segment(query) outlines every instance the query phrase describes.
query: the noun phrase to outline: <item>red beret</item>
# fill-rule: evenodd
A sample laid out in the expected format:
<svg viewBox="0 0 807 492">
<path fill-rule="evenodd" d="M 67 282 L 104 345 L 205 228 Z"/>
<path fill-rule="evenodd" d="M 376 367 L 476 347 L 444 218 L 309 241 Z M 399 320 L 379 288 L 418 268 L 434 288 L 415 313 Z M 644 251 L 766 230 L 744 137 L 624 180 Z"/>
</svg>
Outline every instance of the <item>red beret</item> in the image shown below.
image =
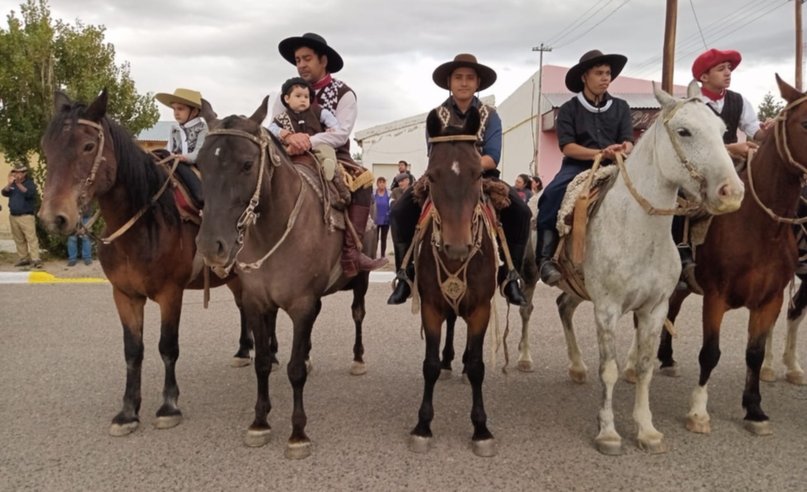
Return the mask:
<svg viewBox="0 0 807 492">
<path fill-rule="evenodd" d="M 733 71 L 740 63 L 742 59 L 740 52 L 732 50 L 724 50 L 710 49 L 697 57 L 693 63 L 692 68 L 692 74 L 694 79 L 699 80 L 701 75 L 705 73 L 713 67 L 719 64 L 727 61 L 731 63 Z"/>
</svg>

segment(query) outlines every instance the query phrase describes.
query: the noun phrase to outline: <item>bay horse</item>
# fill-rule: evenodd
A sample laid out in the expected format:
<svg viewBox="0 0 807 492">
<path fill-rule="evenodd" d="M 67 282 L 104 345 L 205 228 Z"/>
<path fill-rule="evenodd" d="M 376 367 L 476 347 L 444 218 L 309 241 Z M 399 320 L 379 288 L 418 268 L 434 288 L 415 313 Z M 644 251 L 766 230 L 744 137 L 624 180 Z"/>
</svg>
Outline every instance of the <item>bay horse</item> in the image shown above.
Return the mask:
<svg viewBox="0 0 807 492">
<path fill-rule="evenodd" d="M 307 420 L 303 405 L 303 391 L 307 376 L 307 363 L 311 347 L 311 332 L 322 306 L 321 297 L 342 290 L 352 290 L 354 296 L 351 308 L 356 330 L 354 349 L 354 370 L 358 364 L 363 368 L 361 335 L 369 273 L 364 272 L 350 279 L 343 277 L 340 263 L 343 235 L 324 220 L 322 194 L 294 164 L 278 140 L 260 125 L 267 115 L 267 97 L 249 118 L 232 115 L 220 120 L 207 102 L 203 101 L 202 114 L 211 129 L 198 155 L 197 161 L 204 177 L 203 186 L 206 207 L 199 234 L 196 239 L 198 248 L 209 266 L 226 271 L 237 268 L 243 286 L 242 301 L 247 323 L 254 335 L 257 394 L 254 419 L 245 436 L 245 445 L 257 447 L 269 442 L 271 428 L 267 419 L 271 406 L 268 389 L 271 357 L 270 339 L 274 332 L 278 309 L 284 310 L 293 322 L 293 339 L 287 372 L 293 391 L 292 432 L 287 444 L 286 457 L 296 459 L 305 458 L 311 454 L 311 443 L 305 431 Z"/>
<path fill-rule="evenodd" d="M 601 407 L 599 411 L 599 432 L 595 439 L 595 446 L 602 454 L 620 454 L 622 450 L 621 438 L 615 427 L 612 400 L 614 387 L 619 375 L 616 359 L 615 331 L 618 320 L 628 311 L 633 311 L 638 353 L 636 366 L 637 378 L 633 416 L 638 428 L 637 441 L 639 448 L 655 454 L 666 451 L 663 434 L 654 427 L 649 402 L 649 389 L 652 376 L 652 352 L 654 342 L 667 314 L 668 302 L 680 275 L 681 265 L 670 231 L 678 191 L 682 189 L 687 196 L 699 199 L 706 208 L 715 213 L 725 213 L 738 209 L 743 195 L 743 188 L 722 141 L 725 125 L 698 97 L 698 85 L 694 82 L 689 86 L 686 100 L 678 100 L 654 86 L 655 97 L 662 107 L 659 116 L 639 140 L 626 161 L 622 164 L 616 178 L 588 224 L 582 268 L 585 288 L 593 303 L 600 357 L 599 373 L 603 386 Z M 557 301 L 571 363 L 570 372 L 575 382 L 584 380 L 586 371 L 576 341 L 572 319 L 575 309 L 583 300 L 564 279 L 561 285 L 564 291 Z"/>
<path fill-rule="evenodd" d="M 139 147 L 130 133 L 106 115 L 107 93 L 105 89 L 89 106 L 72 101 L 60 91 L 55 94 L 54 115 L 42 139 L 42 146 L 47 162 L 47 172 L 39 218 L 49 231 L 64 235 L 72 234 L 80 222 L 81 212 L 96 199 L 105 222 L 107 241 L 98 242 L 98 258 L 113 289 L 113 297 L 123 329 L 127 376 L 122 409 L 113 419 L 109 431 L 114 436 L 127 435 L 138 428 L 141 399 L 141 370 L 144 351 L 143 339 L 144 307 L 147 298 L 159 304 L 161 317 L 159 350 L 165 367 L 163 402 L 156 414 L 155 427 L 170 428 L 181 423 L 182 414 L 177 405 L 179 393 L 175 372 L 179 351 L 178 332 L 184 289 L 203 289 L 202 260 L 194 262 L 196 250 L 194 240 L 199 226 L 181 220 L 171 192 L 161 193 L 168 179 L 168 171 L 156 165 L 151 155 Z M 253 339 L 247 329 L 240 300 L 241 286 L 237 276 L 230 276 L 223 280 L 211 279 L 211 287 L 227 284 L 233 294 L 241 315 L 240 347 L 234 359 L 248 362 Z"/>
<path fill-rule="evenodd" d="M 472 439 L 474 453 L 480 456 L 493 456 L 496 452 L 495 441 L 486 424 L 487 419 L 483 404 L 482 385 L 484 377 L 483 342 L 491 312 L 491 301 L 496 289 L 496 250 L 493 227 L 482 202 L 482 172 L 480 156 L 475 143 L 480 121 L 477 109 L 470 108 L 463 127 L 444 126 L 436 110 L 429 113 L 426 124 L 431 146 L 426 173 L 429 182 L 430 220 L 423 228 L 419 251 L 415 253 L 415 277 L 419 295 L 422 300 L 421 320 L 426 342 L 425 358 L 423 364 L 424 391 L 417 424 L 410 435 L 410 449 L 415 452 L 427 452 L 433 435 L 430 425 L 434 415 L 432 401 L 435 384 L 441 372 L 440 351 L 441 325 L 448 316 L 455 315 L 463 318 L 467 325 L 467 344 L 463 360 L 467 376 L 472 388 L 471 420 L 474 428 Z"/>
<path fill-rule="evenodd" d="M 710 419 L 707 409 L 707 382 L 720 357 L 719 338 L 722 319 L 726 311 L 743 307 L 749 309 L 748 338 L 745 356 L 747 369 L 742 405 L 745 410 L 744 427 L 754 434 L 764 435 L 772 433 L 769 418 L 762 409 L 759 383 L 766 342 L 783 304 L 785 287 L 793 280 L 798 258 L 797 248 L 791 223 L 795 220 L 802 184 L 807 171 L 807 97 L 775 75 L 781 95 L 788 103 L 775 120 L 775 132 L 766 137 L 742 174 L 743 181 L 752 192 L 736 213 L 713 218 L 703 245 L 697 247 L 696 279 L 703 291 L 703 344 L 699 355 L 700 373 L 698 384 L 693 392 L 686 427 L 697 434 L 711 432 Z M 662 372 L 675 373 L 671 336 L 664 332 L 658 351 Z M 676 291 L 670 302 L 669 320 L 674 321 L 689 291 Z"/>
</svg>

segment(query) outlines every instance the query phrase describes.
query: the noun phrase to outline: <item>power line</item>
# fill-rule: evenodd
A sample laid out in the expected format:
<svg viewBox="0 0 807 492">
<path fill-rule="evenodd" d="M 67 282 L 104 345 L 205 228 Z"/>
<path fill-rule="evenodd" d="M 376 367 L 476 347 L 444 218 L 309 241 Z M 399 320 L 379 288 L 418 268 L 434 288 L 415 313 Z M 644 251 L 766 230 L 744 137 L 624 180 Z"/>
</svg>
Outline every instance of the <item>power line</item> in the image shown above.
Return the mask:
<svg viewBox="0 0 807 492">
<path fill-rule="evenodd" d="M 583 33 L 579 37 L 580 39 L 589 33 L 598 26 L 604 22 L 625 5 L 632 0 L 625 0 L 615 8 L 607 15 L 598 22 L 596 23 Z M 559 48 L 566 45 L 561 45 L 556 47 Z"/>
<path fill-rule="evenodd" d="M 702 41 L 703 43 L 704 49 L 708 49 L 708 47 L 703 34 L 695 9 L 693 2 L 693 0 L 689 0 L 689 1 L 696 24 L 699 33 Z"/>
<path fill-rule="evenodd" d="M 599 12 L 603 8 L 614 0 L 599 0 L 591 6 L 570 24 L 559 32 L 550 37 L 547 44 L 550 45 L 566 36 L 569 32 L 588 20 L 592 16 Z M 590 16 L 586 17 L 587 14 L 605 1 L 605 3 Z"/>
</svg>

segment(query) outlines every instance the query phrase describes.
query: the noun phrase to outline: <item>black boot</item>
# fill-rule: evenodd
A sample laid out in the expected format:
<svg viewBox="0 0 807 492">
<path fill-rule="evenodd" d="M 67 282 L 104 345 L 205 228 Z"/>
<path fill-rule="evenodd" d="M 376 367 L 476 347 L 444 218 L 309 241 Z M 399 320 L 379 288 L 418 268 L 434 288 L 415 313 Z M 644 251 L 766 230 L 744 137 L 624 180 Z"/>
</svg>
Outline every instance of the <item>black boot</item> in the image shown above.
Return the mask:
<svg viewBox="0 0 807 492">
<path fill-rule="evenodd" d="M 510 254 L 515 270 L 507 271 L 507 265 L 500 265 L 497 277 L 502 292 L 508 303 L 520 306 L 526 306 L 528 302 L 521 288 L 520 277 L 518 271 L 521 267 L 523 263 L 525 245 L 510 245 Z"/>
<path fill-rule="evenodd" d="M 546 230 L 538 230 L 538 242 L 536 250 L 536 259 L 539 269 L 539 274 L 542 281 L 547 285 L 554 286 L 558 284 L 562 278 L 562 274 L 557 263 L 553 257 L 557 248 L 559 240 L 559 236 L 556 230 L 553 228 Z"/>
<path fill-rule="evenodd" d="M 676 290 L 690 290 L 697 293 L 700 289 L 695 278 L 695 270 L 696 264 L 694 260 L 692 250 L 689 244 L 683 243 L 679 243 L 677 246 L 682 265 L 682 269 L 679 281 Z"/>
<path fill-rule="evenodd" d="M 393 246 L 395 258 L 396 270 L 396 279 L 394 289 L 387 301 L 387 304 L 395 305 L 404 303 L 408 299 L 411 294 L 411 289 L 408 281 L 414 281 L 414 265 L 410 262 L 404 269 L 401 265 L 404 257 L 410 246 L 410 242 L 395 242 Z"/>
</svg>

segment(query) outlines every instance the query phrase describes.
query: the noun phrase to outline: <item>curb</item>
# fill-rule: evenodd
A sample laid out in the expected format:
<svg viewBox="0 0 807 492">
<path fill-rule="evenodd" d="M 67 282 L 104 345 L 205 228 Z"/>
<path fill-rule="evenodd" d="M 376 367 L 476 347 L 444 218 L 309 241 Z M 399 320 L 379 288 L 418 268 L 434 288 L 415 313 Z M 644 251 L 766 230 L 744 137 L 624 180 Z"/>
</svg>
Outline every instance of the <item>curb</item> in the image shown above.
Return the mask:
<svg viewBox="0 0 807 492">
<path fill-rule="evenodd" d="M 0 272 L 0 284 L 45 284 L 78 283 L 88 284 L 109 283 L 107 279 L 92 277 L 79 277 L 75 278 L 69 277 L 65 278 L 61 277 L 57 277 L 45 271 L 35 271 L 31 272 Z M 387 283 L 392 281 L 395 276 L 394 272 L 383 271 L 385 272 L 370 272 L 370 283 Z"/>
</svg>

